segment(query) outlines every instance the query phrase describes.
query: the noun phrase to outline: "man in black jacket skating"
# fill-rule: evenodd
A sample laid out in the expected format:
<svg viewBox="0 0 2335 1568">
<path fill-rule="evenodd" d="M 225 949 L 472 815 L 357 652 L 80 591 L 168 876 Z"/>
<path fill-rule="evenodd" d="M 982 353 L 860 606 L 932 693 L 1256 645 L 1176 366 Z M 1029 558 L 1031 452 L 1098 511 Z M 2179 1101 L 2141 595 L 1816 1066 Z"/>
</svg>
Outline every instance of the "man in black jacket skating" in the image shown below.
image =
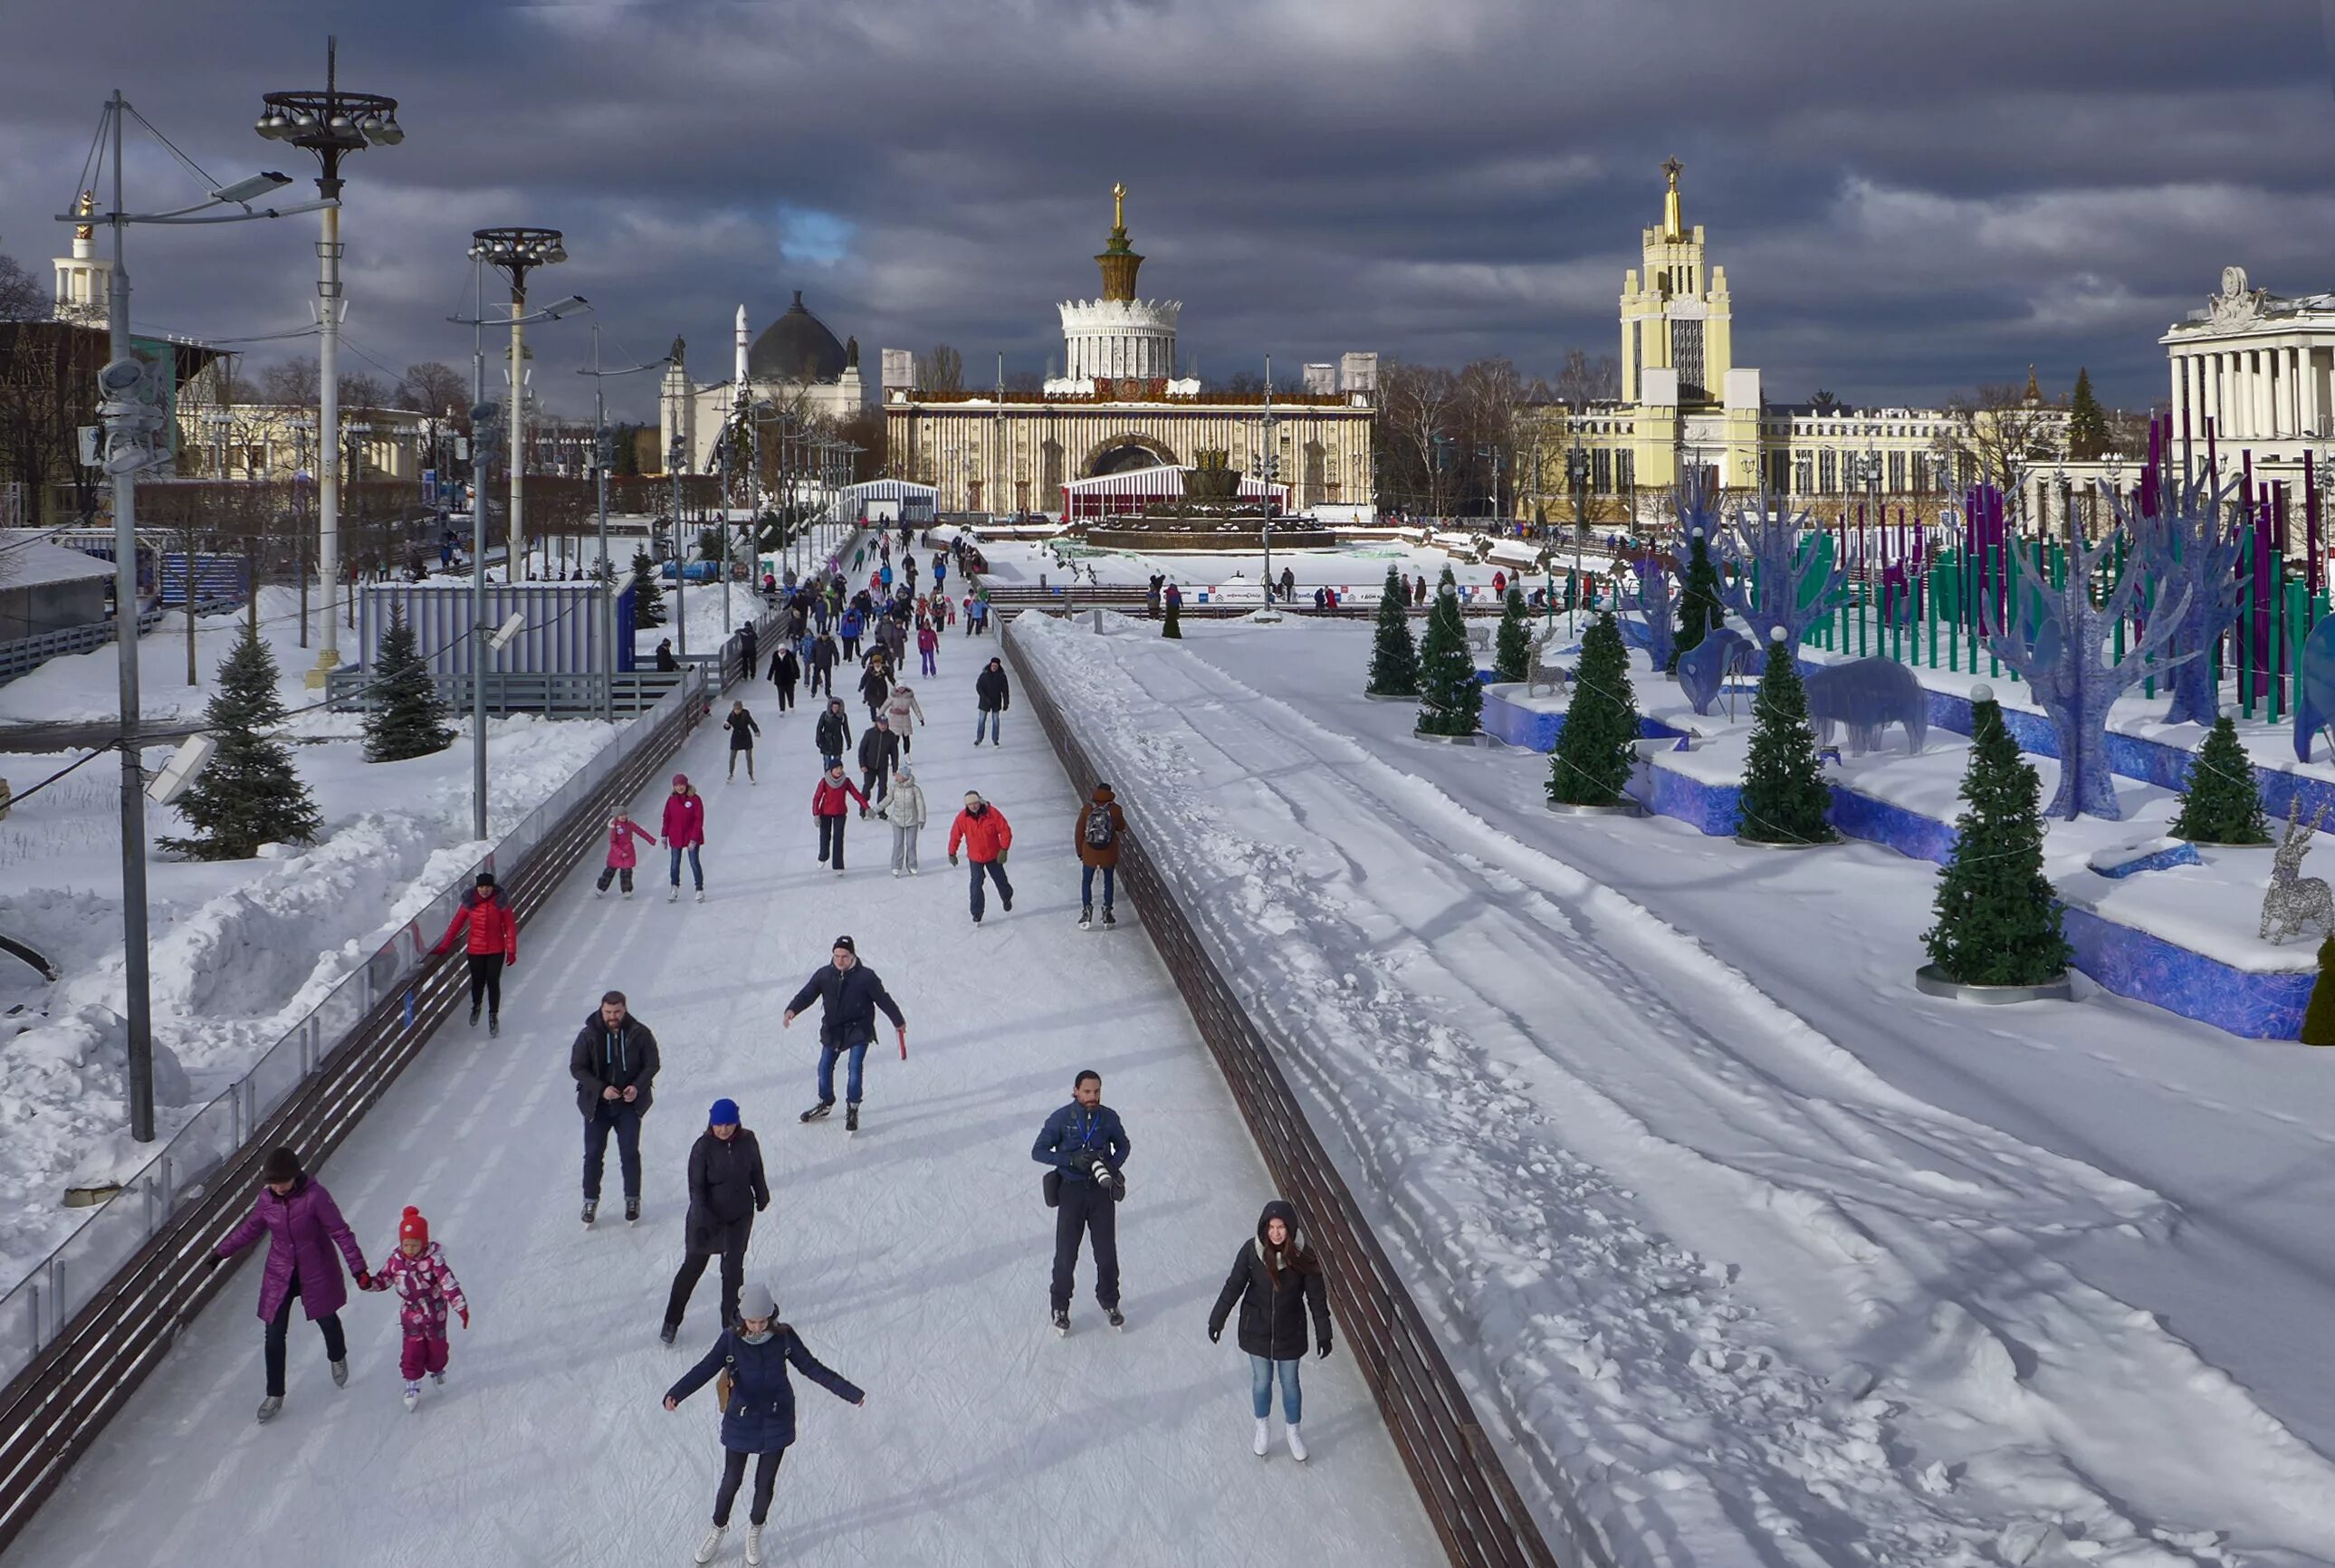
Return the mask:
<svg viewBox="0 0 2335 1568">
<path fill-rule="evenodd" d="M 673 1282 L 660 1337 L 666 1345 L 673 1342 L 691 1296 L 711 1257 L 720 1256 L 722 1293 L 722 1322 L 725 1328 L 736 1322 L 744 1262 L 754 1215 L 768 1207 L 770 1197 L 756 1135 L 742 1127 L 737 1102 L 725 1097 L 712 1104 L 708 1128 L 691 1150 L 687 1173 L 689 1201 L 684 1230 L 685 1257 Z"/>
<path fill-rule="evenodd" d="M 1115 1225 L 1115 1205 L 1126 1191 L 1122 1167 L 1132 1147 L 1117 1113 L 1102 1104 L 1100 1075 L 1089 1069 L 1075 1076 L 1073 1101 L 1051 1115 L 1032 1147 L 1032 1159 L 1052 1167 L 1060 1180 L 1048 1179 L 1048 1196 L 1057 1208 L 1056 1240 L 1051 1292 L 1051 1320 L 1059 1334 L 1068 1333 L 1068 1312 L 1082 1233 L 1092 1236 L 1097 1271 L 1096 1296 L 1112 1327 L 1123 1328 Z"/>
<path fill-rule="evenodd" d="M 1002 744 L 1002 712 L 1010 706 L 1010 686 L 1000 659 L 993 656 L 976 679 L 977 714 L 976 746 L 986 737 L 994 744 Z"/>
<path fill-rule="evenodd" d="M 823 768 L 830 768 L 841 762 L 850 750 L 852 738 L 848 720 L 841 699 L 830 696 L 826 710 L 817 721 L 814 732 L 815 744 L 822 759 Z"/>
<path fill-rule="evenodd" d="M 629 1014 L 624 992 L 612 990 L 604 994 L 601 1005 L 586 1021 L 571 1048 L 570 1070 L 577 1084 L 577 1102 L 585 1121 L 583 1223 L 588 1226 L 596 1220 L 609 1133 L 616 1135 L 628 1222 L 638 1220 L 642 1183 L 639 1147 L 640 1123 L 652 1102 L 652 1082 L 661 1065 L 656 1040 L 645 1025 Z"/>
<path fill-rule="evenodd" d="M 822 1005 L 817 1103 L 800 1115 L 805 1124 L 828 1116 L 835 1102 L 834 1070 L 838 1057 L 848 1052 L 846 1129 L 857 1131 L 862 1091 L 864 1057 L 875 1036 L 875 1018 L 879 1009 L 896 1027 L 902 1060 L 906 1058 L 906 1018 L 876 973 L 857 960 L 853 937 L 842 934 L 833 944 L 831 963 L 818 970 L 789 1003 L 781 1018 L 784 1029 L 817 998 Z"/>
</svg>

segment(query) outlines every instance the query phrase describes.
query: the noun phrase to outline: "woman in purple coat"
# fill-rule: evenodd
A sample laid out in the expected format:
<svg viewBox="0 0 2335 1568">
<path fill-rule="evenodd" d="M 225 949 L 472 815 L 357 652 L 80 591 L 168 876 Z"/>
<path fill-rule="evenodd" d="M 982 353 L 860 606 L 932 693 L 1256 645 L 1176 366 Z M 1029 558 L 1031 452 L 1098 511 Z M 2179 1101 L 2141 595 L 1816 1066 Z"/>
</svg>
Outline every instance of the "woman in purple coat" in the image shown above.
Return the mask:
<svg viewBox="0 0 2335 1568">
<path fill-rule="evenodd" d="M 299 1297 L 307 1317 L 322 1329 L 334 1385 L 344 1386 L 348 1376 L 346 1343 L 338 1313 L 347 1298 L 336 1247 L 361 1287 L 370 1279 L 359 1244 L 327 1189 L 303 1172 L 296 1151 L 279 1147 L 268 1155 L 262 1172 L 263 1188 L 249 1215 L 214 1249 L 212 1267 L 225 1262 L 266 1234 L 269 1242 L 257 1312 L 266 1325 L 265 1359 L 267 1394 L 257 1408 L 257 1420 L 266 1422 L 281 1409 L 285 1390 L 286 1340 L 293 1298 Z"/>
</svg>

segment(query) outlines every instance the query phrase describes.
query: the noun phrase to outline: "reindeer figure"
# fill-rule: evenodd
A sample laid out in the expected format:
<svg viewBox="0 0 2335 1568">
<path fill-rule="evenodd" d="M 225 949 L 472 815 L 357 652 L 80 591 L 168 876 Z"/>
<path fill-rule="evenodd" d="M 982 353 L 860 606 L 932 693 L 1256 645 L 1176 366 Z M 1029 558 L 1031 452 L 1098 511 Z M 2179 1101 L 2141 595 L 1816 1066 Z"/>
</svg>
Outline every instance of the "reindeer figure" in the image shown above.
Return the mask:
<svg viewBox="0 0 2335 1568">
<path fill-rule="evenodd" d="M 2287 828 L 2275 850 L 2272 877 L 2265 896 L 2258 934 L 2278 944 L 2302 932 L 2306 925 L 2316 924 L 2323 934 L 2335 929 L 2335 896 L 2325 879 L 2300 876 L 2299 872 L 2313 835 L 2322 827 L 2328 809 L 2322 807 L 2309 826 L 2299 825 L 2299 799 L 2291 803 Z"/>
<path fill-rule="evenodd" d="M 1556 644 L 1564 638 L 1552 623 L 1531 635 L 1527 686 L 1527 697 L 1542 694 L 1544 688 L 1549 695 L 1562 695 L 1566 683 L 1566 670 L 1557 661 Z M 5 798 L 5 786 L 0 784 L 0 798 Z"/>
</svg>

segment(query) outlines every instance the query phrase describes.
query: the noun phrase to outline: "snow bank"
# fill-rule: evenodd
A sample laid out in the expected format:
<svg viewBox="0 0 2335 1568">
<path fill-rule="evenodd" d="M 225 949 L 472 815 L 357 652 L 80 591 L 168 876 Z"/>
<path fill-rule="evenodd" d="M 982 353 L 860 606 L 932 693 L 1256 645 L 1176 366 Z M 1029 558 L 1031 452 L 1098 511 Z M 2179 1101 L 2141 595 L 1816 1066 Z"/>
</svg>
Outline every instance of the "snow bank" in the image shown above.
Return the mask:
<svg viewBox="0 0 2335 1568">
<path fill-rule="evenodd" d="M 1246 999 L 1291 1050 L 1287 1064 L 1491 1427 L 1514 1448 L 1520 1481 L 1573 1493 L 1623 1563 L 2102 1561 L 2158 1563 L 2232 1562 L 2222 1540 L 2286 1563 L 2335 1562 L 2335 1468 L 2155 1314 L 2075 1273 L 2066 1258 L 2095 1235 L 2167 1239 L 2177 1215 L 2152 1187 L 1943 1108 L 1884 1079 L 1675 925 L 1458 805 L 1452 796 L 1172 643 L 1094 636 L 1032 617 L 1015 624 L 1015 649 L 1064 708 Z"/>
</svg>

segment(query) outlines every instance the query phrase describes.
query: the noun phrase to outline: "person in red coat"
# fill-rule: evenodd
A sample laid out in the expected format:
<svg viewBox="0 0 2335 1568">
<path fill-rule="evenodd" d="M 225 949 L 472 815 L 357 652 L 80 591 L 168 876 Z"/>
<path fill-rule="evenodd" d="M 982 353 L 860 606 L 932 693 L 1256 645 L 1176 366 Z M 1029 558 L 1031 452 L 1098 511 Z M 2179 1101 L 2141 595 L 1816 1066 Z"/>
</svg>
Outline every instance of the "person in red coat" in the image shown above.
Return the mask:
<svg viewBox="0 0 2335 1568">
<path fill-rule="evenodd" d="M 258 1304 L 258 1315 L 266 1325 L 264 1360 L 266 1395 L 257 1408 L 257 1420 L 266 1422 L 281 1409 L 285 1394 L 286 1339 L 292 1302 L 296 1296 L 324 1335 L 334 1385 L 345 1386 L 348 1373 L 346 1340 L 338 1315 L 347 1298 L 339 1260 L 344 1259 L 361 1289 L 369 1287 L 370 1276 L 358 1242 L 326 1189 L 303 1172 L 297 1152 L 281 1146 L 267 1155 L 261 1174 L 263 1188 L 250 1214 L 212 1250 L 211 1267 L 223 1263 L 266 1234 L 269 1243 Z"/>
<path fill-rule="evenodd" d="M 627 899 L 633 895 L 636 854 L 633 841 L 635 837 L 653 846 L 658 842 L 656 836 L 638 825 L 624 811 L 620 810 L 611 818 L 606 863 L 596 884 L 596 896 L 604 895 L 613 881 L 621 878 L 622 893 Z"/>
<path fill-rule="evenodd" d="M 1003 815 L 975 791 L 966 791 L 964 807 L 953 823 L 947 847 L 950 864 L 957 865 L 961 845 L 971 865 L 970 905 L 973 922 L 978 926 L 984 915 L 984 876 L 996 882 L 1003 909 L 1010 914 L 1012 906 L 1012 890 L 1003 867 L 1012 839 L 1012 828 Z"/>
<path fill-rule="evenodd" d="M 516 920 L 507 895 L 499 889 L 492 872 L 480 872 L 472 889 L 463 895 L 433 953 L 450 953 L 458 933 L 464 933 L 470 989 L 470 1025 L 476 1027 L 485 1001 L 490 1035 L 498 1035 L 501 975 L 516 960 Z"/>
<path fill-rule="evenodd" d="M 848 779 L 839 760 L 830 765 L 815 788 L 812 807 L 819 833 L 819 860 L 839 874 L 844 871 L 844 836 L 850 803 L 856 800 L 863 815 L 869 809 L 867 799 Z"/>
<path fill-rule="evenodd" d="M 662 836 L 670 852 L 670 903 L 678 900 L 683 857 L 686 854 L 698 902 L 703 902 L 704 895 L 700 851 L 704 842 L 703 799 L 696 792 L 684 773 L 673 775 L 672 789 L 663 809 Z"/>
</svg>

